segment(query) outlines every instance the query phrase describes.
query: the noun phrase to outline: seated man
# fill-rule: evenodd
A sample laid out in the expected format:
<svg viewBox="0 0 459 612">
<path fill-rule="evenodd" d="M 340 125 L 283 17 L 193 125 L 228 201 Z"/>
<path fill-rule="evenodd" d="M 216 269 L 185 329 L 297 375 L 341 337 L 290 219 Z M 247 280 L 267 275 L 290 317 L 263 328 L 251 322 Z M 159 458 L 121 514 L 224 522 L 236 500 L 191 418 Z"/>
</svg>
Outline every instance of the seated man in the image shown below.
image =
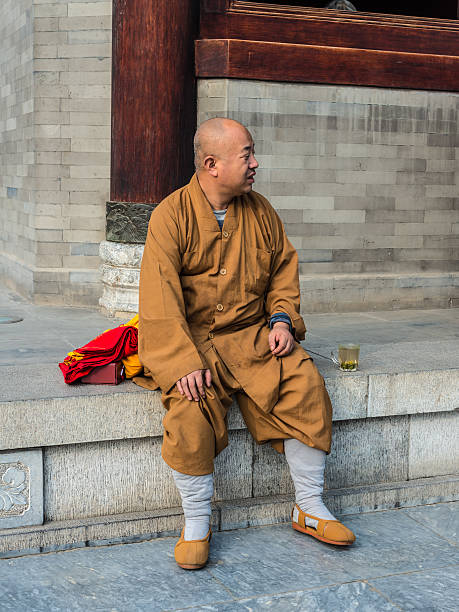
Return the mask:
<svg viewBox="0 0 459 612">
<path fill-rule="evenodd" d="M 171 468 L 183 502 L 185 526 L 175 550 L 176 562 L 185 569 L 197 569 L 204 566 L 208 558 L 214 458 L 228 445 L 226 413 L 235 395 L 248 429 L 259 445 L 268 442 L 287 458 L 296 492 L 296 503 L 292 514 L 293 528 L 323 541 L 338 545 L 350 545 L 356 537 L 331 514 L 322 501 L 325 456 L 330 452 L 332 409 L 323 380 L 309 356 L 298 343 L 305 336 L 305 326 L 299 312 L 300 300 L 297 255 L 287 238 L 281 221 L 267 200 L 252 189 L 257 166 L 252 137 L 245 127 L 233 120 L 217 118 L 202 123 L 195 135 L 195 173 L 189 184 L 167 197 L 152 213 L 142 262 L 140 284 L 139 357 L 162 390 L 162 400 L 166 409 L 162 457 Z"/>
</svg>

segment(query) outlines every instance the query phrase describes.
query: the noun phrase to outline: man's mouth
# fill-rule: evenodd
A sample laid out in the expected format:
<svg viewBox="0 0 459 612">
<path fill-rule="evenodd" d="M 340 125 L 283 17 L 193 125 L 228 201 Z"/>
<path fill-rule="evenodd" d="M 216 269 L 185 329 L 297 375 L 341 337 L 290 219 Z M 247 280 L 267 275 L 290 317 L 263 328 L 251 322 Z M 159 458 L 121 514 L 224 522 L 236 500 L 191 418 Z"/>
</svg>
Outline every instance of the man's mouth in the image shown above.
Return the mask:
<svg viewBox="0 0 459 612">
<path fill-rule="evenodd" d="M 248 181 L 253 183 L 254 181 L 254 177 L 256 173 L 251 174 L 253 175 L 248 176 Z"/>
</svg>

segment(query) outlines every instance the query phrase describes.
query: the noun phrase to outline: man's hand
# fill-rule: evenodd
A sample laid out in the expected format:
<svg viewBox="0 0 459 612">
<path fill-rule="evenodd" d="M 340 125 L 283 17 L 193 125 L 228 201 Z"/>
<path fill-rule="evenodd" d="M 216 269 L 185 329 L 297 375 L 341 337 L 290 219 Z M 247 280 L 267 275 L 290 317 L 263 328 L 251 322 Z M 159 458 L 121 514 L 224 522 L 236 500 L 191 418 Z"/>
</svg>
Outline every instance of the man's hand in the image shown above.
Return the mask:
<svg viewBox="0 0 459 612">
<path fill-rule="evenodd" d="M 176 385 L 178 390 L 182 396 L 184 395 L 191 401 L 199 401 L 200 397 L 205 399 L 206 395 L 204 386 L 204 382 L 207 387 L 211 387 L 211 373 L 209 369 L 197 370 L 190 373 L 186 376 L 177 381 Z"/>
<path fill-rule="evenodd" d="M 269 335 L 269 344 L 272 354 L 277 357 L 281 357 L 289 355 L 292 351 L 294 347 L 294 339 L 290 331 L 289 325 L 285 322 L 279 321 L 273 325 L 273 327 Z"/>
</svg>

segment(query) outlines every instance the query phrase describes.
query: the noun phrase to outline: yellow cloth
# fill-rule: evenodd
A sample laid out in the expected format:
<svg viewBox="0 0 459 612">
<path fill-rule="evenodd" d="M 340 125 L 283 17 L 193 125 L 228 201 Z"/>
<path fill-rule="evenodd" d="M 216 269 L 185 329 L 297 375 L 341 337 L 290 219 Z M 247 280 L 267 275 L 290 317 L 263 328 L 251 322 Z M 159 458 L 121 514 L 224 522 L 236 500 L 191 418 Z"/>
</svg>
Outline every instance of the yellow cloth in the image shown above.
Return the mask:
<svg viewBox="0 0 459 612">
<path fill-rule="evenodd" d="M 138 353 L 136 353 L 122 359 L 125 369 L 126 378 L 132 378 L 138 375 L 143 371 L 143 367 L 139 360 Z M 137 313 L 131 320 L 126 323 L 120 325 L 119 327 L 128 326 L 132 326 L 138 328 L 139 317 Z M 68 356 L 74 360 L 80 361 L 83 357 L 83 355 L 75 351 L 68 352 Z M 110 329 L 108 329 L 103 332 L 104 333 Z"/>
<path fill-rule="evenodd" d="M 143 367 L 139 359 L 138 353 L 123 358 L 122 361 L 125 367 L 125 374 L 127 379 L 133 378 L 141 373 L 143 369 Z M 137 313 L 131 320 L 120 326 L 132 326 L 138 329 L 139 316 Z"/>
</svg>

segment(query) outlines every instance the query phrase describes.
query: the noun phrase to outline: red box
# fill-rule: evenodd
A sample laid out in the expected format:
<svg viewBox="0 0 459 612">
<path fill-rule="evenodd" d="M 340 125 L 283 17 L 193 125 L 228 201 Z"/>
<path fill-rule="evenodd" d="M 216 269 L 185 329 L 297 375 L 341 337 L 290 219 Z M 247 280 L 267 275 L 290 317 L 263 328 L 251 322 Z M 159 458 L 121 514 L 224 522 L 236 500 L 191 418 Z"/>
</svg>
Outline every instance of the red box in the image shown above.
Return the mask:
<svg viewBox="0 0 459 612">
<path fill-rule="evenodd" d="M 122 360 L 117 362 L 113 362 L 103 366 L 96 367 L 88 374 L 79 380 L 79 382 L 90 384 L 101 384 L 116 385 L 125 380 L 125 369 Z"/>
</svg>

